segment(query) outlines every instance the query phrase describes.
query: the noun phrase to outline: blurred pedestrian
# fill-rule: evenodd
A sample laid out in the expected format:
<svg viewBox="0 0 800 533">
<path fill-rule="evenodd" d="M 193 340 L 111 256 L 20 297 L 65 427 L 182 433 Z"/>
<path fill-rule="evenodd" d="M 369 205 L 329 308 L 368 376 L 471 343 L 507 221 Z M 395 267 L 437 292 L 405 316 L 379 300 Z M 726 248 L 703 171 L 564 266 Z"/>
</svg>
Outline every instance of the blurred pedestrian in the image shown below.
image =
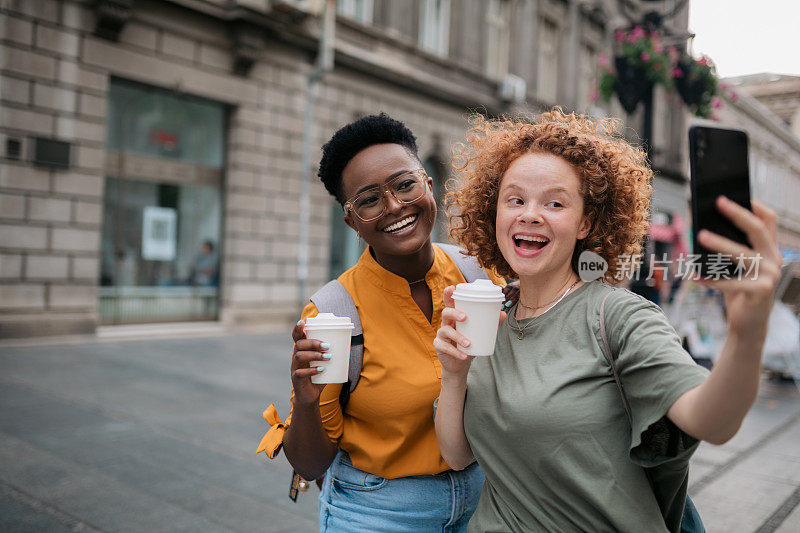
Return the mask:
<svg viewBox="0 0 800 533">
<path fill-rule="evenodd" d="M 201 245 L 199 253 L 192 268 L 190 279 L 190 283 L 195 286 L 214 286 L 218 285 L 218 269 L 219 261 L 213 241 L 209 240 L 204 240 Z"/>
</svg>

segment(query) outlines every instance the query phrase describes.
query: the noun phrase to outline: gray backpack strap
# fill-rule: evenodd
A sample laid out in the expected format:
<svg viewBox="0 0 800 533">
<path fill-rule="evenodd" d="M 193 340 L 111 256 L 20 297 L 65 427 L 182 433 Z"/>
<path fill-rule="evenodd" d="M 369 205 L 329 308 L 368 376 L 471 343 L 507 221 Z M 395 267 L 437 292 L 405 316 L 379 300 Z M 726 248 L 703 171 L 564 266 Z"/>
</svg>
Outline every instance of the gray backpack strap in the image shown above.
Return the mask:
<svg viewBox="0 0 800 533">
<path fill-rule="evenodd" d="M 345 287 L 337 280 L 332 280 L 313 294 L 310 299 L 314 304 L 319 312 L 332 313 L 337 316 L 344 317 L 349 317 L 355 326 L 352 332 L 348 376 L 348 386 L 343 386 L 340 401 L 345 406 L 350 393 L 355 389 L 360 377 L 363 360 L 363 350 L 364 340 L 361 322 L 353 299 Z"/>
<path fill-rule="evenodd" d="M 604 310 L 606 301 L 613 292 L 613 289 L 605 296 L 601 302 L 599 313 L 599 327 L 604 349 L 604 355 L 611 368 L 613 375 L 621 397 L 622 403 L 632 430 L 633 428 L 633 419 L 630 405 L 615 364 L 618 354 L 613 353 L 609 343 L 605 325 Z M 683 516 L 682 522 L 695 520 L 694 516 L 697 516 L 696 520 L 701 520 L 697 512 L 687 493 L 684 506 L 691 505 L 688 519 L 685 508 Z M 654 493 L 657 495 L 656 489 L 656 485 L 652 475 L 650 468 L 643 468 L 646 477 Z M 669 436 L 668 450 L 679 445 L 672 440 L 678 438 L 674 432 L 670 431 Z M 699 530 L 705 532 L 701 523 Z M 660 509 L 662 504 L 657 496 Z M 686 530 L 681 526 L 681 531 Z"/>
<path fill-rule="evenodd" d="M 622 403 L 627 415 L 631 427 L 633 427 L 633 422 L 632 415 L 628 400 L 615 365 L 616 356 L 612 351 L 609 344 L 605 326 L 604 313 L 604 308 L 606 301 L 613 291 L 609 291 L 601 302 L 599 313 L 599 324 L 600 332 L 604 348 L 604 355 L 610 366 L 617 386 L 621 395 Z"/>
<path fill-rule="evenodd" d="M 467 282 L 470 283 L 478 279 L 490 279 L 486 271 L 479 263 L 475 257 L 464 255 L 459 247 L 451 244 L 437 243 L 433 243 L 438 247 L 444 251 L 454 262 L 461 272 Z"/>
</svg>

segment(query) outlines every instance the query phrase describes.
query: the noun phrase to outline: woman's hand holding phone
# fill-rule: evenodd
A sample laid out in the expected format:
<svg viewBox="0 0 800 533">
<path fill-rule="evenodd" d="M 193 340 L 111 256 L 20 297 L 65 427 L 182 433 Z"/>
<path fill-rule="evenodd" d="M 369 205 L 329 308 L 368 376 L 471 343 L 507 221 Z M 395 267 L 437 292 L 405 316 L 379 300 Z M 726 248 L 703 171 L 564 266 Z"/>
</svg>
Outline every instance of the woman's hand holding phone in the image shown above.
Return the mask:
<svg viewBox="0 0 800 533">
<path fill-rule="evenodd" d="M 716 444 L 723 444 L 735 435 L 757 395 L 760 375 L 761 359 L 768 321 L 782 261 L 777 245 L 776 213 L 760 202 L 752 201 L 752 211 L 722 196 L 716 199 L 717 209 L 747 236 L 750 247 L 707 230 L 701 230 L 697 236 L 698 242 L 713 253 L 725 254 L 734 258 L 745 257 L 744 267 L 754 266 L 749 275 L 735 276 L 731 279 L 719 279 L 699 278 L 695 281 L 718 290 L 724 295 L 728 325 L 728 334 L 720 355 L 705 382 L 681 395 L 668 410 L 667 415 L 673 423 L 692 436 Z"/>
<path fill-rule="evenodd" d="M 697 236 L 700 243 L 711 251 L 727 255 L 737 261 L 740 256 L 745 258 L 742 271 L 748 275 L 734 276 L 730 279 L 701 279 L 701 283 L 721 291 L 725 299 L 729 332 L 735 334 L 737 338 L 762 344 L 766 334 L 767 324 L 782 263 L 782 259 L 777 244 L 777 225 L 775 212 L 756 200 L 752 201 L 752 212 L 721 195 L 716 202 L 717 209 L 747 235 L 752 248 L 706 230 L 701 230 Z"/>
</svg>

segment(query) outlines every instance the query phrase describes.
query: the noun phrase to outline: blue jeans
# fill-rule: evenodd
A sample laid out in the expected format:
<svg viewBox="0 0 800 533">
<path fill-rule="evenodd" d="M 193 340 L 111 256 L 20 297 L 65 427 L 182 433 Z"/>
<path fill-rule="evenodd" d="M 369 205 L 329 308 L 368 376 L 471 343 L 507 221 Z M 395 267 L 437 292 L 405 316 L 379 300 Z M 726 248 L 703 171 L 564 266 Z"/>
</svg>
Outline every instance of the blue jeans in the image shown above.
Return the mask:
<svg viewBox="0 0 800 533">
<path fill-rule="evenodd" d="M 389 479 L 368 473 L 353 466 L 347 453 L 340 450 L 327 472 L 319 498 L 319 521 L 321 533 L 358 532 L 421 532 L 460 533 L 466 531 L 467 524 L 477 505 L 484 481 L 484 475 L 478 464 L 474 463 L 462 471 L 448 471 L 435 475 L 423 475 Z"/>
</svg>

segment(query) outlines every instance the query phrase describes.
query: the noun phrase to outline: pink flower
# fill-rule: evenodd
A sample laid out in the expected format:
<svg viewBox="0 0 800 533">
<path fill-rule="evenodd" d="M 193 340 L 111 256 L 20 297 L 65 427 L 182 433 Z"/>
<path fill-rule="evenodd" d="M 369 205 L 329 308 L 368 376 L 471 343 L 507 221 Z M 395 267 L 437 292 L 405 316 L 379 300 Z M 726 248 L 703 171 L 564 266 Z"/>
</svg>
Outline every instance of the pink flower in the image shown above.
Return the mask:
<svg viewBox="0 0 800 533">
<path fill-rule="evenodd" d="M 729 95 L 730 98 L 732 102 L 737 102 L 739 98 L 739 97 L 738 93 L 731 91 Z"/>
<path fill-rule="evenodd" d="M 681 69 L 677 67 L 673 68 L 671 73 L 673 78 L 682 78 L 684 74 L 683 73 L 682 69 Z"/>
<path fill-rule="evenodd" d="M 728 82 L 724 82 L 724 80 L 722 83 L 721 81 L 719 86 L 722 91 L 726 91 L 730 88 L 730 84 Z"/>
<path fill-rule="evenodd" d="M 717 98 L 713 98 L 711 102 L 711 104 L 714 109 L 718 109 L 722 108 L 724 104 L 723 103 L 721 99 Z"/>
<path fill-rule="evenodd" d="M 676 62 L 680 56 L 679 52 L 675 46 L 669 46 L 667 50 L 671 60 L 674 62 Z"/>
<path fill-rule="evenodd" d="M 649 62 L 651 57 L 649 53 L 643 51 L 642 53 L 641 51 L 640 57 L 641 61 L 645 62 Z"/>
<path fill-rule="evenodd" d="M 654 45 L 654 51 L 656 54 L 660 54 L 663 53 L 664 49 L 662 44 L 659 42 L 655 42 Z"/>
<path fill-rule="evenodd" d="M 645 37 L 646 33 L 642 27 L 638 25 L 634 27 L 632 34 L 638 38 Z"/>
<path fill-rule="evenodd" d="M 632 33 L 627 35 L 627 42 L 632 44 L 637 42 L 640 38 L 634 34 Z"/>
<path fill-rule="evenodd" d="M 602 67 L 608 67 L 609 65 L 609 59 L 607 55 L 603 53 L 599 53 L 598 56 L 598 64 Z"/>
<path fill-rule="evenodd" d="M 701 65 L 702 66 L 708 66 L 708 60 L 706 56 L 704 56 L 697 60 L 697 64 Z"/>
<path fill-rule="evenodd" d="M 625 38 L 625 32 L 622 30 L 617 30 L 615 33 L 615 41 L 618 42 L 622 42 Z"/>
</svg>

